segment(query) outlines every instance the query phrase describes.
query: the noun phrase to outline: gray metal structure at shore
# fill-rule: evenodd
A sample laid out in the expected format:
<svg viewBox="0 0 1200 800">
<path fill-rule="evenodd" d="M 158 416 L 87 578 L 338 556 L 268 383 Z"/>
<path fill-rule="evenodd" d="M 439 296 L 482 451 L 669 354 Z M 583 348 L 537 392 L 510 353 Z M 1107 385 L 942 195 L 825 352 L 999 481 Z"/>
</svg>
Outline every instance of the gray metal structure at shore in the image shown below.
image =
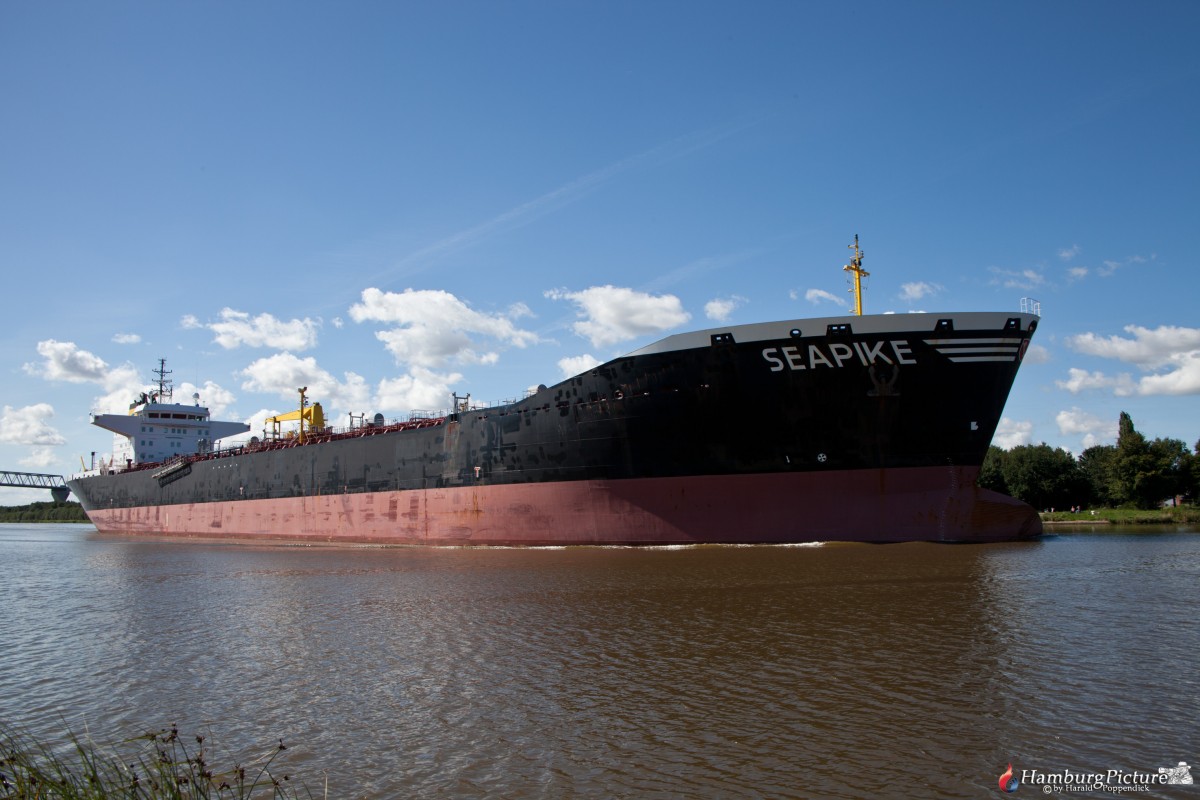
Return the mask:
<svg viewBox="0 0 1200 800">
<path fill-rule="evenodd" d="M 25 488 L 44 488 L 49 489 L 55 502 L 65 502 L 70 491 L 61 475 L 7 471 L 0 471 L 0 486 L 5 486 Z"/>
</svg>

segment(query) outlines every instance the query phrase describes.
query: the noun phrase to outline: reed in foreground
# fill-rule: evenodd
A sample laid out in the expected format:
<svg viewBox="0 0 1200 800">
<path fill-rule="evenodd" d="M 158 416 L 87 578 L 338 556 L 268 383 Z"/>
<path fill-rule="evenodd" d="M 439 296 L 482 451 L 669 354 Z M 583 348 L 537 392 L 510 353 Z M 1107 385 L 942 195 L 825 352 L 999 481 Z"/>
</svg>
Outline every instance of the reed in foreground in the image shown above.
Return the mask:
<svg viewBox="0 0 1200 800">
<path fill-rule="evenodd" d="M 286 747 L 282 742 L 245 764 L 238 763 L 228 769 L 219 769 L 210 762 L 204 736 L 183 737 L 176 726 L 123 742 L 118 749 L 104 748 L 70 734 L 67 744 L 55 749 L 17 731 L 0 730 L 0 799 L 5 800 L 95 800 L 115 798 L 126 800 L 250 800 L 254 798 L 297 798 L 301 796 L 276 762 Z M 304 797 L 313 797 L 305 790 Z"/>
</svg>

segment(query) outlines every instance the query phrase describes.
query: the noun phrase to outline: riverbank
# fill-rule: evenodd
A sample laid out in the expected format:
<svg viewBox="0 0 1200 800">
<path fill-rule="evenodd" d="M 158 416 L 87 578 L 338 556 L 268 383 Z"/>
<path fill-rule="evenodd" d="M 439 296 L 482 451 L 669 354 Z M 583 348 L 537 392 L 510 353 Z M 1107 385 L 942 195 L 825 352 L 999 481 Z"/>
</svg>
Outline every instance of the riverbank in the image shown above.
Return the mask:
<svg viewBox="0 0 1200 800">
<path fill-rule="evenodd" d="M 1146 524 L 1160 525 L 1181 524 L 1200 525 L 1200 508 L 1193 506 L 1182 506 L 1155 510 L 1121 509 L 1097 509 L 1074 512 L 1055 511 L 1051 512 L 1041 512 L 1040 516 L 1044 525 L 1103 524 L 1137 525 Z"/>
</svg>

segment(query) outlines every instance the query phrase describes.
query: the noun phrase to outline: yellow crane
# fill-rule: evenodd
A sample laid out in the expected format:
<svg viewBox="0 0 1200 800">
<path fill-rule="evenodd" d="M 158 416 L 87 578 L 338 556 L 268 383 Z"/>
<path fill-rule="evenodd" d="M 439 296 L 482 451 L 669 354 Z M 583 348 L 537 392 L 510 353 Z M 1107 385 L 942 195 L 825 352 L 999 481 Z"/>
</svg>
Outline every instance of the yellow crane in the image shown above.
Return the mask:
<svg viewBox="0 0 1200 800">
<path fill-rule="evenodd" d="M 298 439 L 302 444 L 305 439 L 305 421 L 310 429 L 322 429 L 326 426 L 320 402 L 308 405 L 305 394 L 308 387 L 303 387 L 298 389 L 300 396 L 300 409 L 268 418 L 263 422 L 272 426 L 272 438 L 280 439 L 280 425 L 285 422 L 296 421 L 300 422 Z"/>
</svg>

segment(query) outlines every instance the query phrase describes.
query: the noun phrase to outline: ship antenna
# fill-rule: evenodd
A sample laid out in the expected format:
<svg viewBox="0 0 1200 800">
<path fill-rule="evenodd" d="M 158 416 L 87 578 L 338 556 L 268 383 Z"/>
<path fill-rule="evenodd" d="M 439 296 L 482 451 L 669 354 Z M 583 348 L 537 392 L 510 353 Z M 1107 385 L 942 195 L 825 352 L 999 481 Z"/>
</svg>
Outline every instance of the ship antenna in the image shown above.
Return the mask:
<svg viewBox="0 0 1200 800">
<path fill-rule="evenodd" d="M 306 399 L 306 394 L 308 387 L 299 387 L 298 391 L 300 398 L 299 431 L 299 435 L 298 440 L 301 445 L 305 442 L 304 425 L 304 412 L 307 404 Z"/>
<path fill-rule="evenodd" d="M 160 402 L 164 402 L 172 398 L 172 381 L 167 376 L 173 372 L 165 369 L 165 358 L 159 358 L 160 363 L 158 368 L 152 371 L 158 376 L 158 397 Z"/>
<path fill-rule="evenodd" d="M 847 247 L 855 252 L 850 264 L 843 267 L 844 271 L 854 272 L 854 285 L 852 290 L 854 295 L 854 310 L 856 315 L 862 316 L 862 290 L 861 279 L 870 275 L 862 267 L 862 261 L 865 254 L 859 247 L 859 238 L 856 233 L 853 245 Z"/>
</svg>

